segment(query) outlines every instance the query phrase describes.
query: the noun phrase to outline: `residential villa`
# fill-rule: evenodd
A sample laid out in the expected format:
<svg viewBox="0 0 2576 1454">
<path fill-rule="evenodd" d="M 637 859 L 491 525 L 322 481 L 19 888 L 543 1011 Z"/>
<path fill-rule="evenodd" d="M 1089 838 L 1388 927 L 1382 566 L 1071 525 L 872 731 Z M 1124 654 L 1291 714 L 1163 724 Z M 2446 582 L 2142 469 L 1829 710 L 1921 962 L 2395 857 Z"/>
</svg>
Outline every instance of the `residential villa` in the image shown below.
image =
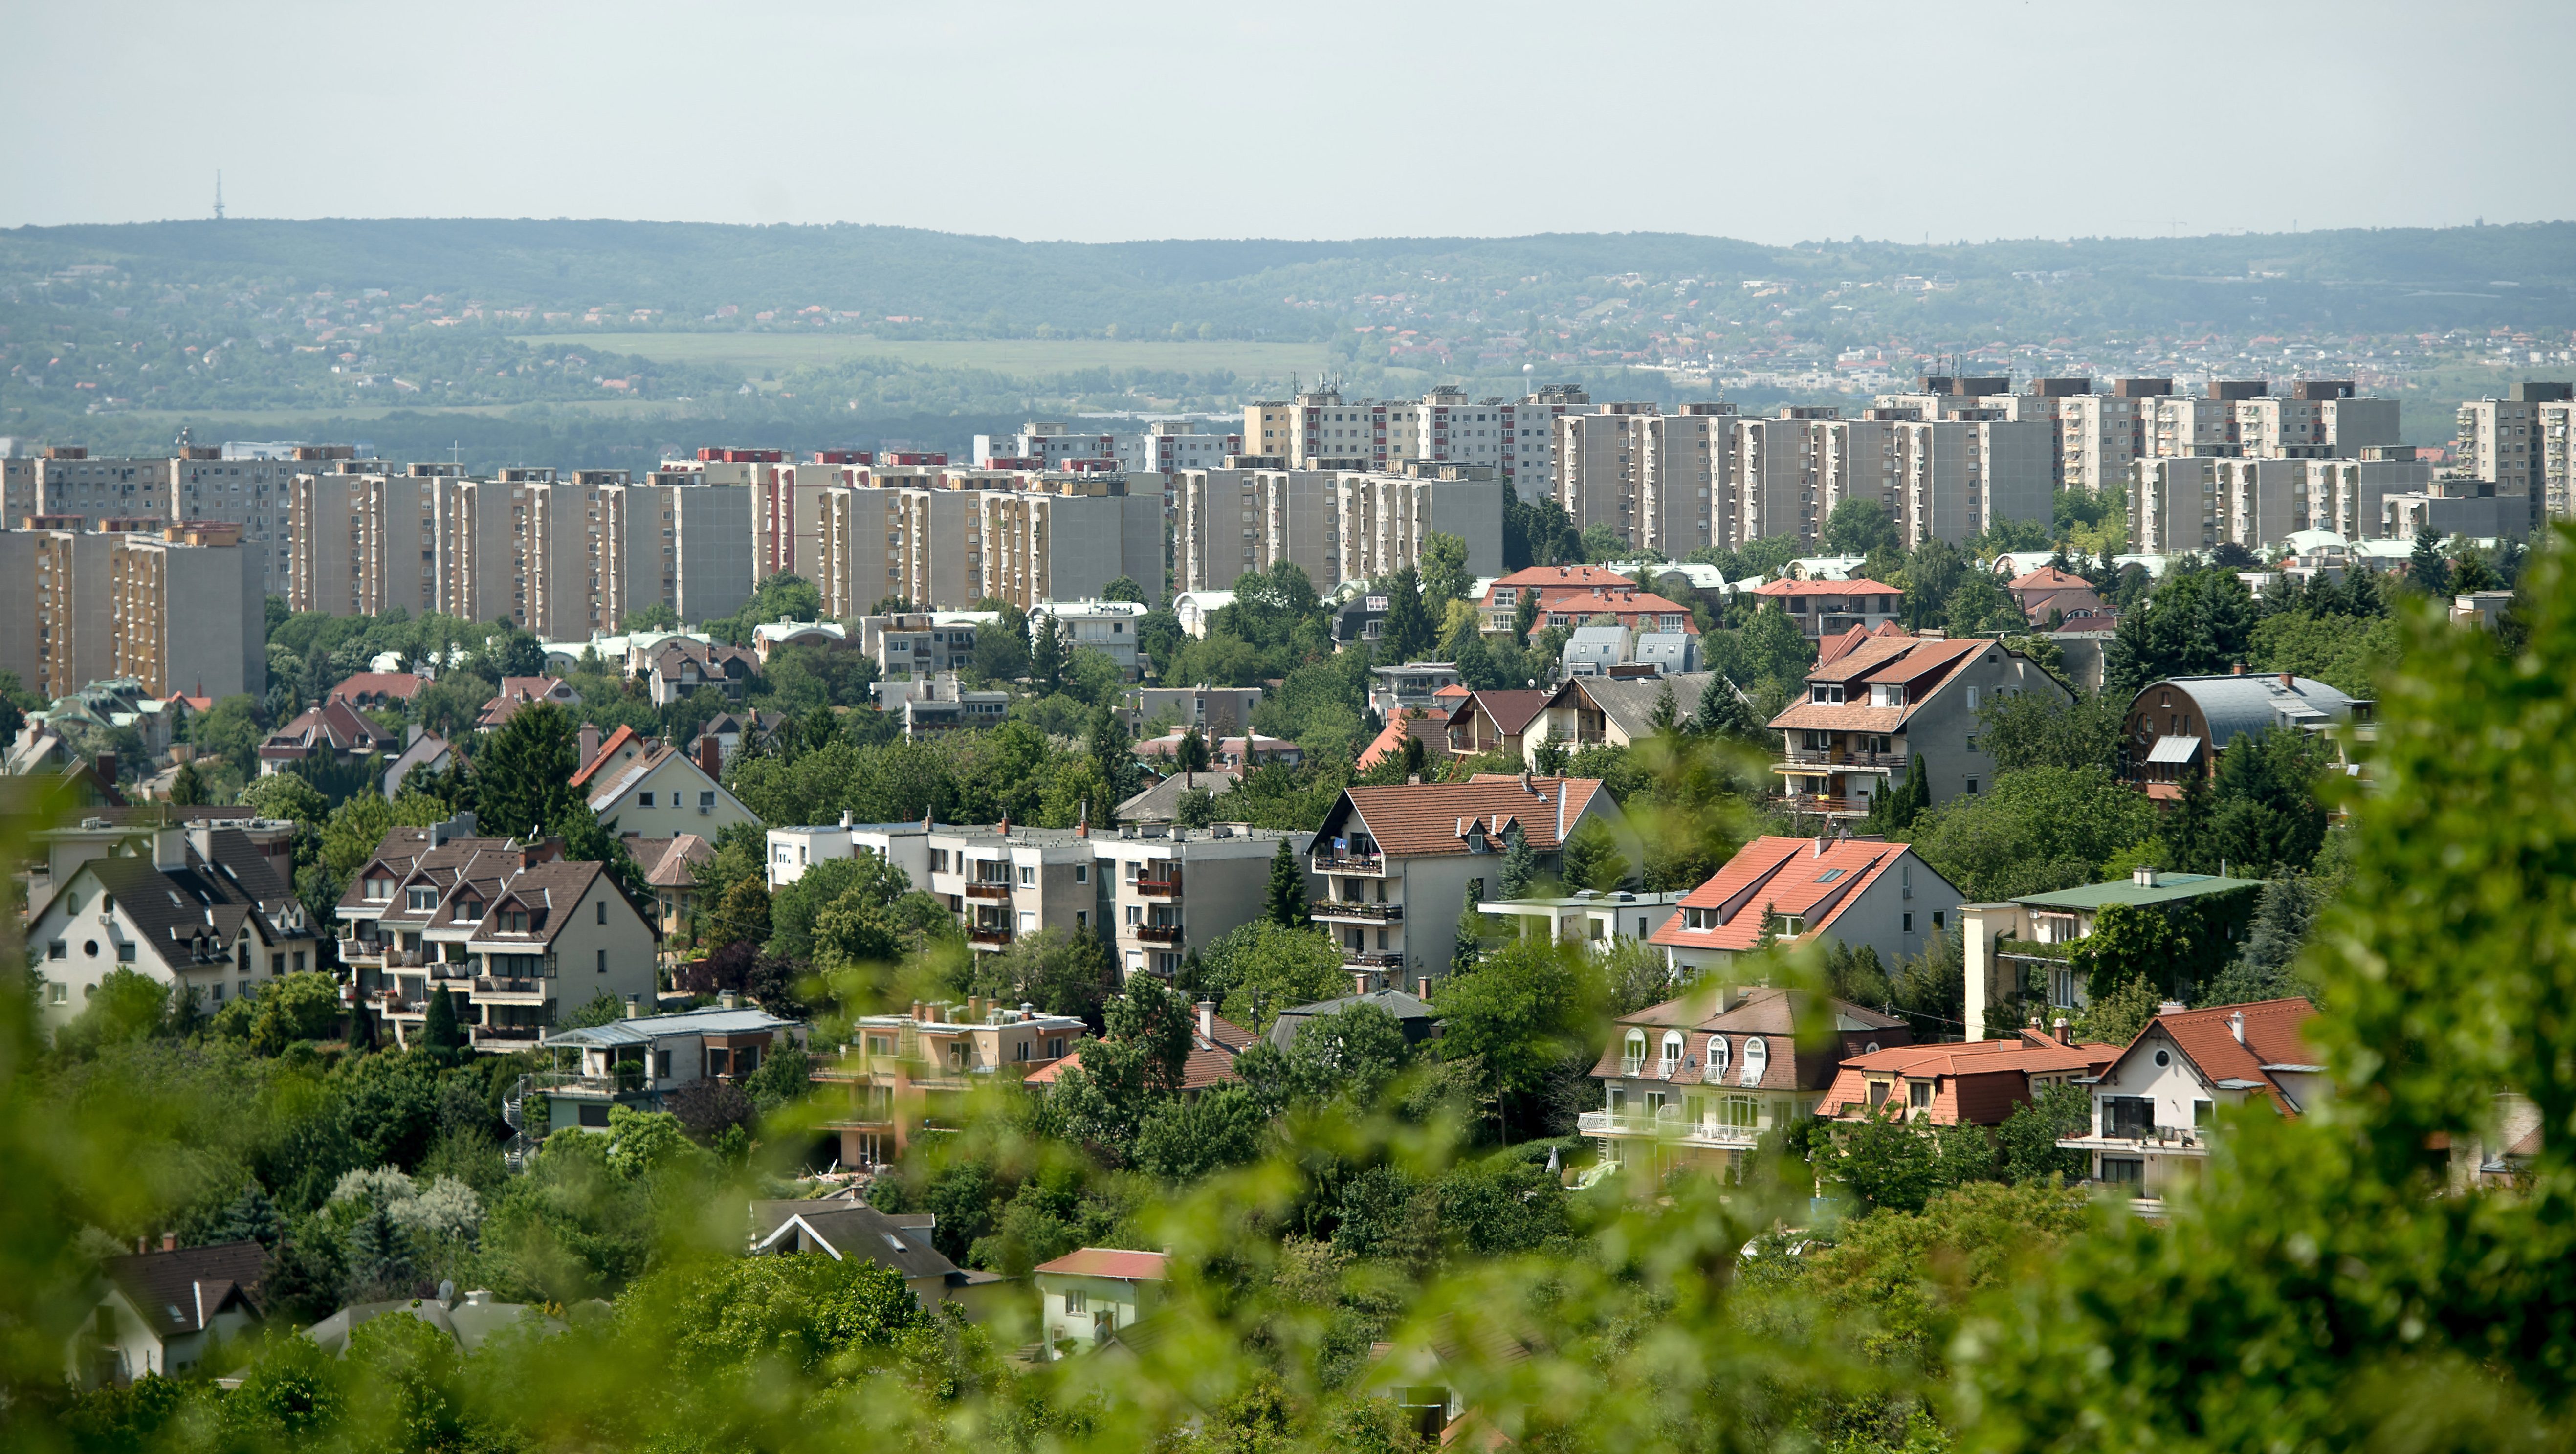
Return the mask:
<svg viewBox="0 0 2576 1454">
<path fill-rule="evenodd" d="M 2198 1010 L 2168 1004 L 2092 1083 L 2093 1117 L 2089 1129 L 2057 1144 L 2089 1155 L 2093 1180 L 2159 1202 L 2179 1188 L 2199 1185 L 2205 1177 L 2219 1107 L 2257 1105 L 2283 1117 L 2307 1114 L 2330 1090 L 2322 1055 L 2303 1036 L 2317 1009 L 2304 997 Z"/>
<path fill-rule="evenodd" d="M 642 1015 L 638 1001 L 628 1001 L 625 1017 L 601 1025 L 571 1028 L 548 1034 L 539 1043 L 557 1068 L 530 1078 L 528 1088 L 544 1093 L 549 1121 L 531 1139 L 569 1129 L 607 1131 L 613 1105 L 640 1110 L 663 1110 L 667 1096 L 701 1081 L 738 1085 L 750 1078 L 768 1058 L 788 1048 L 803 1048 L 809 1036 L 805 1025 L 739 1003 L 727 992 L 716 1006 L 662 1015 Z"/>
<path fill-rule="evenodd" d="M 2057 1038 L 2033 1026 L 2013 1039 L 1895 1046 L 1847 1059 L 1815 1111 L 1827 1119 L 1856 1120 L 1891 1112 L 1932 1125 L 2001 1125 L 2018 1106 L 2033 1102 L 2041 1092 L 2055 1086 L 2087 1083 L 2122 1052 L 2118 1045 L 2071 1042 L 2061 1018 Z"/>
<path fill-rule="evenodd" d="M 978 1087 L 1027 1076 L 1066 1056 L 1088 1028 L 1080 1018 L 1039 1013 L 1027 1004 L 1014 1009 L 974 996 L 965 1002 L 913 1003 L 907 1013 L 863 1016 L 852 1021 L 850 1041 L 837 1056 L 818 1060 L 811 1076 L 825 1105 L 838 1099 L 841 1112 L 824 1123 L 840 1137 L 839 1159 L 844 1167 L 871 1167 L 895 1161 L 923 1130 L 961 1127 L 965 1102 Z"/>
<path fill-rule="evenodd" d="M 2010 1023 L 2026 1006 L 2069 1012 L 2089 1002 L 2088 990 L 2074 973 L 2069 953 L 2074 942 L 2091 935 L 2101 910 L 2112 905 L 2165 908 L 2227 895 L 2247 895 L 2240 912 L 2250 918 L 2252 893 L 2262 881 L 2213 875 L 2174 873 L 2141 866 L 2126 879 L 2027 896 L 2012 901 L 1958 905 L 1965 962 L 1965 1033 L 1969 1040 L 1983 1040 L 1990 1026 Z"/>
<path fill-rule="evenodd" d="M 751 1202 L 752 1238 L 748 1252 L 754 1256 L 819 1255 L 837 1262 L 856 1260 L 893 1270 L 924 1309 L 936 1311 L 944 1304 L 953 1304 L 972 1322 L 985 1322 L 1004 1309 L 1017 1281 L 997 1272 L 960 1269 L 932 1244 L 935 1214 L 886 1214 L 851 1194 L 796 1200 L 759 1200 Z"/>
<path fill-rule="evenodd" d="M 1866 578 L 1827 580 L 1783 578 L 1755 587 L 1752 593 L 1764 603 L 1782 609 L 1811 641 L 1858 626 L 1870 630 L 1895 622 L 1903 597 L 1899 588 Z"/>
<path fill-rule="evenodd" d="M 1685 896 L 1680 890 L 1653 893 L 1618 890 L 1606 892 L 1586 889 L 1561 897 L 1479 901 L 1478 914 L 1504 921 L 1508 932 L 1517 937 L 1542 939 L 1550 943 L 1605 945 L 1617 939 L 1648 940 L 1656 926 L 1668 919 Z"/>
<path fill-rule="evenodd" d="M 1203 950 L 1229 932 L 1263 915 L 1267 882 L 1280 844 L 1293 838 L 1301 848 L 1305 835 L 1235 823 L 1219 823 L 1191 830 L 1166 824 L 1129 824 L 1090 837 L 1096 866 L 1110 895 L 1100 911 L 1110 916 L 1110 931 L 1123 978 L 1149 972 L 1168 982 L 1177 977 L 1186 954 Z"/>
<path fill-rule="evenodd" d="M 1162 1252 L 1083 1248 L 1033 1268 L 1033 1278 L 1040 1300 L 1043 1343 L 1048 1358 L 1091 1349 L 1153 1311 L 1168 1276 L 1169 1255 Z"/>
<path fill-rule="evenodd" d="M 1865 817 L 1876 797 L 1902 783 L 1920 760 L 1932 807 L 1978 793 L 1995 778 L 1994 758 L 1979 747 L 1980 709 L 2011 693 L 2044 693 L 2069 702 L 2073 694 L 2026 655 L 1991 640 L 1872 635 L 1806 674 L 1806 700 L 1794 702 L 1767 725 L 1783 734 L 1784 807 L 1834 820 Z"/>
<path fill-rule="evenodd" d="M 157 1251 L 139 1245 L 132 1254 L 106 1258 L 83 1298 L 90 1305 L 65 1343 L 64 1376 L 76 1388 L 122 1387 L 146 1375 L 175 1376 L 202 1361 L 217 1340 L 241 1337 L 263 1318 L 262 1289 L 267 1252 L 257 1241 L 239 1240 L 179 1249 L 174 1235 L 165 1234 Z"/>
<path fill-rule="evenodd" d="M 1907 846 L 1873 836 L 1765 837 L 1748 842 L 1716 875 L 1680 898 L 1678 910 L 1664 918 L 1649 940 L 1664 949 L 1678 977 L 1706 967 L 1723 967 L 1759 946 L 1766 935 L 1788 946 L 1818 935 L 1852 948 L 1871 947 L 1888 970 L 1923 952 L 1960 909 L 1964 895 Z"/>
</svg>

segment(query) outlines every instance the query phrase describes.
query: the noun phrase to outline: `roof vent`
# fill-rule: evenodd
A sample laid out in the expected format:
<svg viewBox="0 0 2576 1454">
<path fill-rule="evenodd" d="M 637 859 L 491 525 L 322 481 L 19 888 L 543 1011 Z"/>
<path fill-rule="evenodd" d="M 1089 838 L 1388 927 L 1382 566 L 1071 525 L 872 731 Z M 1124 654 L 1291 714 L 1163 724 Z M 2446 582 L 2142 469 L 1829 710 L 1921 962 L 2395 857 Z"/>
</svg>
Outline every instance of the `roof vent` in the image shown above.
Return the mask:
<svg viewBox="0 0 2576 1454">
<path fill-rule="evenodd" d="M 2143 888 L 2155 888 L 2160 886 L 2158 870 L 2153 866 L 2141 865 L 2134 868 L 2132 874 L 2132 885 Z"/>
<path fill-rule="evenodd" d="M 2241 1045 L 2245 1042 L 2244 1017 L 2241 1011 L 2231 1013 L 2229 1017 L 2229 1025 L 2233 1038 Z"/>
</svg>

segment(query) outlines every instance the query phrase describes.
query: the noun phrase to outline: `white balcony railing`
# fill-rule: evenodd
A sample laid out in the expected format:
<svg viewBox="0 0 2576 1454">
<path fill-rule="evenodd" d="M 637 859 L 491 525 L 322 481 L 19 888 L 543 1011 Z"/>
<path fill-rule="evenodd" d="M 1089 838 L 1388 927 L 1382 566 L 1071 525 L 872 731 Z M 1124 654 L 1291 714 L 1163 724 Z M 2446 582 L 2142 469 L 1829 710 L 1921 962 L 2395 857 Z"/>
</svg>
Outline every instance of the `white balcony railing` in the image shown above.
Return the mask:
<svg viewBox="0 0 2576 1454">
<path fill-rule="evenodd" d="M 1668 1106 L 1652 1113 L 1641 1108 L 1581 1112 L 1578 1122 L 1579 1133 L 1587 1135 L 1658 1136 L 1686 1145 L 1749 1149 L 1758 1142 L 1760 1132 L 1756 1128 L 1724 1125 L 1708 1120 L 1692 1122 L 1681 1119 L 1678 1108 Z"/>
</svg>

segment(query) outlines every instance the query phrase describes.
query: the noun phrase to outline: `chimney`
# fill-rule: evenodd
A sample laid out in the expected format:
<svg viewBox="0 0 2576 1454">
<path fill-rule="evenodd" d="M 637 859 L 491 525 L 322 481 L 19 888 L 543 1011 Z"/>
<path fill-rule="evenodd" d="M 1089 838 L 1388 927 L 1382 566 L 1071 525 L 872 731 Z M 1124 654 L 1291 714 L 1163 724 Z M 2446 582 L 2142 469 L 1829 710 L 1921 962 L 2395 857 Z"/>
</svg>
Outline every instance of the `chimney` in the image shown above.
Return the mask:
<svg viewBox="0 0 2576 1454">
<path fill-rule="evenodd" d="M 1199 1000 L 1195 1006 L 1200 1036 L 1213 1041 L 1213 1024 L 1216 1006 L 1214 1002 L 1209 1000 Z"/>
<path fill-rule="evenodd" d="M 2187 1006 L 2180 1001 L 2172 1000 L 2161 1001 L 2157 1011 L 2158 1017 L 2186 1012 Z"/>
<path fill-rule="evenodd" d="M 1534 792 L 1531 773 L 1525 768 L 1519 775 L 1519 783 L 1524 792 Z"/>
<path fill-rule="evenodd" d="M 923 1003 L 917 999 L 911 1002 L 910 1017 L 917 1022 L 923 1021 L 925 1017 L 924 1013 L 925 1007 Z"/>
<path fill-rule="evenodd" d="M 1828 848 L 1832 839 L 1827 835 L 1819 835 L 1813 841 L 1813 856 L 1821 858 Z"/>
<path fill-rule="evenodd" d="M 2053 1023 L 2054 1038 L 2060 1045 L 2071 1045 L 2071 1026 L 2068 1018 L 2062 1015 L 2056 1018 Z"/>
<path fill-rule="evenodd" d="M 1417 773 L 1407 775 L 1407 785 L 1417 786 L 1421 784 L 1423 780 L 1421 774 Z"/>
<path fill-rule="evenodd" d="M 2237 1043 L 2241 1045 L 2245 1044 L 2244 1017 L 2241 1011 L 2235 1011 L 2229 1017 L 2229 1026 L 2233 1037 Z"/>
<path fill-rule="evenodd" d="M 1416 997 L 1425 1001 L 1429 1000 L 1432 988 L 1432 982 L 1430 977 L 1426 975 L 1417 977 L 1416 983 L 1417 987 Z"/>
<path fill-rule="evenodd" d="M 2244 674 L 2244 665 L 2241 661 L 2232 664 L 2231 674 L 2241 676 Z"/>
<path fill-rule="evenodd" d="M 717 997 L 719 1009 L 732 1010 L 738 1008 L 738 1001 L 736 992 L 729 990 L 720 991 Z"/>
<path fill-rule="evenodd" d="M 587 768 L 598 755 L 600 740 L 599 728 L 594 724 L 585 722 L 579 730 L 579 755 L 578 768 Z"/>
<path fill-rule="evenodd" d="M 1077 839 L 1087 839 L 1089 835 L 1088 814 L 1088 801 L 1087 797 L 1081 800 L 1076 828 Z"/>
<path fill-rule="evenodd" d="M 96 773 L 103 783 L 112 787 L 118 779 L 118 756 L 112 752 L 98 754 L 94 764 Z"/>
<path fill-rule="evenodd" d="M 176 1248 L 176 1235 L 174 1231 L 165 1231 L 162 1235 L 162 1243 L 161 1250 L 165 1252 L 174 1252 Z"/>
<path fill-rule="evenodd" d="M 143 1255 L 149 1250 L 147 1237 L 138 1236 L 136 1243 L 136 1255 Z"/>
<path fill-rule="evenodd" d="M 2285 690 L 2294 690 L 2295 677 L 2293 673 L 2285 671 L 2278 674 L 2279 684 Z"/>
<path fill-rule="evenodd" d="M 719 778 L 721 774 L 722 748 L 721 742 L 711 734 L 703 734 L 698 738 L 697 749 L 698 766 L 711 778 Z"/>
<path fill-rule="evenodd" d="M 2145 888 L 2158 888 L 2158 871 L 2154 866 L 2141 865 L 2133 869 L 2132 880 L 2134 886 Z"/>
<path fill-rule="evenodd" d="M 1010 821 L 1005 813 L 1000 819 L 997 826 L 997 834 L 1004 838 L 1008 837 L 1010 830 Z"/>
<path fill-rule="evenodd" d="M 1365 996 L 1371 992 L 1370 980 L 1372 976 L 1366 971 L 1353 971 L 1354 994 L 1358 996 Z"/>
<path fill-rule="evenodd" d="M 629 994 L 625 998 L 622 1010 L 622 1017 L 626 1019 L 635 1019 L 643 1017 L 640 1002 L 640 996 L 636 994 Z"/>
</svg>

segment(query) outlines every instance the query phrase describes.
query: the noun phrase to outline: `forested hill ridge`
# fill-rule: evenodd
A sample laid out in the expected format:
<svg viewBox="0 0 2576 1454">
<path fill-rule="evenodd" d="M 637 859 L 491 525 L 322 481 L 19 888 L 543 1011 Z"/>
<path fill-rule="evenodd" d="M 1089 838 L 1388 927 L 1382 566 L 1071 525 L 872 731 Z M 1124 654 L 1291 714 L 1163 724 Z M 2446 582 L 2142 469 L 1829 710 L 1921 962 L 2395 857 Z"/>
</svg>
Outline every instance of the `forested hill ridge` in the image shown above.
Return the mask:
<svg viewBox="0 0 2576 1454">
<path fill-rule="evenodd" d="M 2252 317 L 2283 333 L 2576 326 L 2576 222 L 2169 238 L 2096 238 L 1929 245 L 1845 240 L 1780 247 L 1684 234 L 1549 234 L 1515 238 L 1160 240 L 1102 244 L 1009 240 L 876 225 L 777 226 L 530 219 L 232 220 L 21 228 L 0 233 L 0 285 L 13 291 L 108 280 L 177 285 L 384 291 L 394 299 L 558 313 L 617 324 L 698 329 L 834 324 L 948 337 L 1025 337 L 1050 332 L 1131 336 L 1322 339 L 1397 298 L 1415 315 L 1470 316 L 1497 326 L 1577 316 L 1642 289 L 1675 288 L 1720 327 L 1744 313 L 1728 303 L 1767 287 L 1841 293 L 1844 315 L 1868 310 L 1880 334 L 1955 323 L 1988 335 L 2047 327 L 2077 337 L 2131 329 L 2239 328 Z"/>
</svg>

